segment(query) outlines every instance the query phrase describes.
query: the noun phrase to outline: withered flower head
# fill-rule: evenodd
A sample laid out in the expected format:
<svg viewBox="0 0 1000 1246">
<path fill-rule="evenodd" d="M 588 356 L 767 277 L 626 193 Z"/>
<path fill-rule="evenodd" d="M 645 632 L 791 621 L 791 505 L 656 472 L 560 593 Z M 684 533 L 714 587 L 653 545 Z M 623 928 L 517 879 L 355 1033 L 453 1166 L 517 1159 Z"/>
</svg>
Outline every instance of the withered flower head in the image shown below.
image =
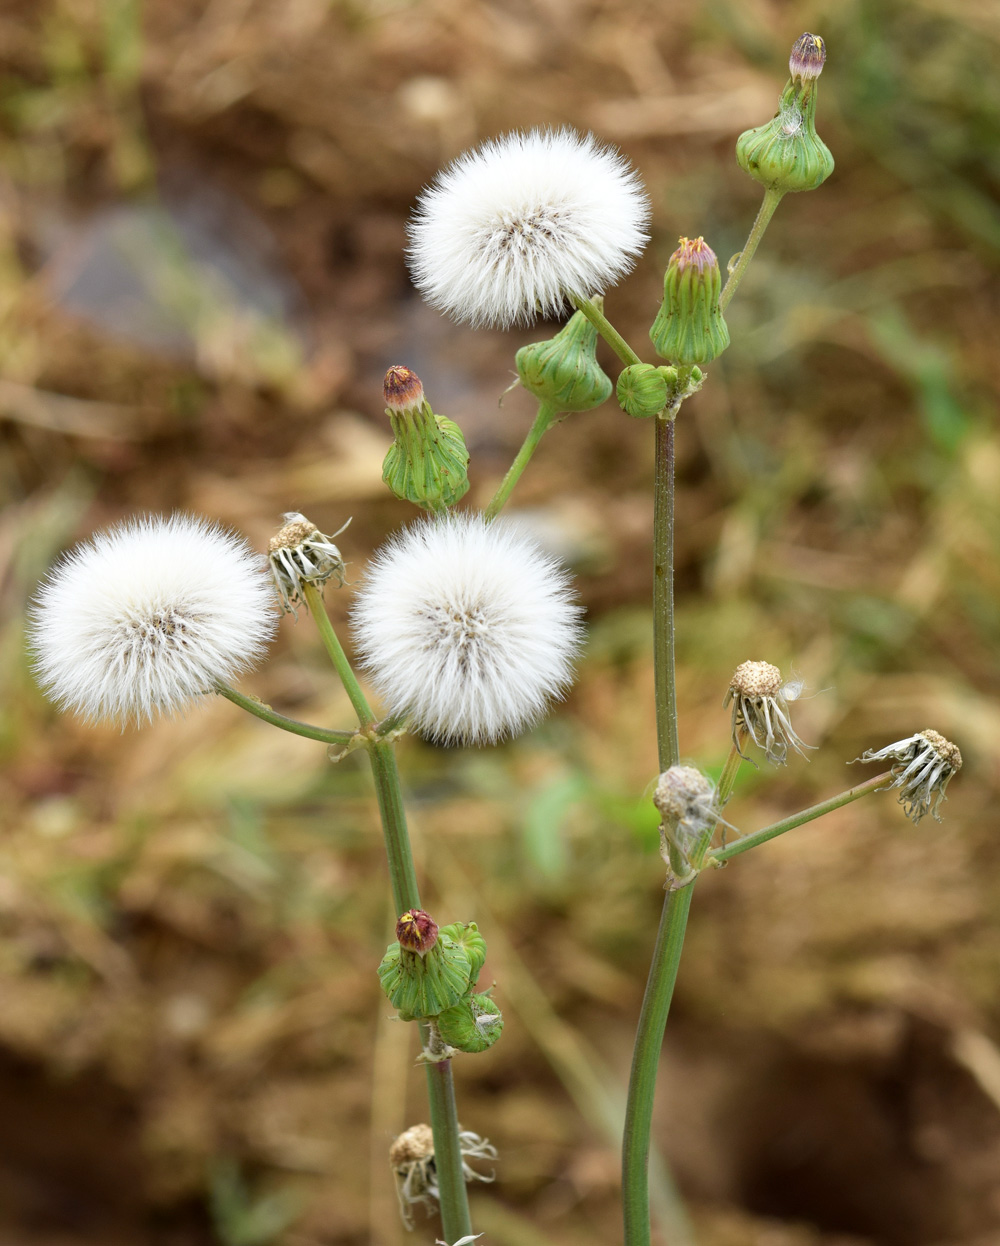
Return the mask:
<svg viewBox="0 0 1000 1246">
<path fill-rule="evenodd" d="M 811 747 L 801 740 L 792 727 L 788 713 L 788 705 L 802 694 L 803 683 L 797 680 L 783 683 L 780 669 L 764 661 L 747 661 L 738 666 L 731 679 L 724 706 L 732 705 L 732 743 L 743 757 L 741 736 L 748 737 L 763 750 L 768 761 L 775 765 L 786 764 L 789 745 L 802 756 L 806 756 L 805 749 Z"/>
<path fill-rule="evenodd" d="M 299 512 L 289 512 L 284 514 L 284 524 L 268 543 L 268 560 L 282 609 L 296 615 L 295 605 L 303 602 L 304 584 L 312 584 L 320 588 L 331 578 L 336 580 L 338 588 L 344 585 L 345 565 L 339 550 L 332 540 L 350 524 L 350 519 L 330 536 L 323 535 L 312 522 Z"/>
<path fill-rule="evenodd" d="M 890 789 L 899 789 L 899 800 L 907 817 L 916 825 L 928 812 L 937 821 L 941 821 L 939 811 L 949 781 L 962 767 L 962 756 L 958 747 L 935 730 L 927 729 L 903 740 L 892 744 L 880 750 L 867 750 L 858 760 L 865 762 L 892 760 Z"/>
</svg>

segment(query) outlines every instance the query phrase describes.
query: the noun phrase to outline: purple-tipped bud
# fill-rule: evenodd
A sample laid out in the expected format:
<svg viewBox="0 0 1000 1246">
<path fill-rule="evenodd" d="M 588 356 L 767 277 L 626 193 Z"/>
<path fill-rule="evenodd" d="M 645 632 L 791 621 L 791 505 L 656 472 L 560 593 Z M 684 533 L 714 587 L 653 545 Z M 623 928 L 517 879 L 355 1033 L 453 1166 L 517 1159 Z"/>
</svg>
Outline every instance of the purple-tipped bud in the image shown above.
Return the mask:
<svg viewBox="0 0 1000 1246">
<path fill-rule="evenodd" d="M 811 82 L 818 78 L 822 72 L 827 54 L 825 44 L 821 37 L 806 32 L 799 37 L 793 46 L 789 61 L 789 70 L 793 82 Z"/>
<path fill-rule="evenodd" d="M 401 413 L 422 408 L 424 401 L 424 390 L 419 377 L 408 367 L 401 365 L 394 365 L 387 370 L 384 381 L 384 399 L 389 412 Z"/>
<path fill-rule="evenodd" d="M 396 938 L 401 948 L 423 956 L 433 948 L 437 942 L 439 927 L 424 910 L 412 909 L 403 913 L 398 919 L 396 929 Z"/>
</svg>

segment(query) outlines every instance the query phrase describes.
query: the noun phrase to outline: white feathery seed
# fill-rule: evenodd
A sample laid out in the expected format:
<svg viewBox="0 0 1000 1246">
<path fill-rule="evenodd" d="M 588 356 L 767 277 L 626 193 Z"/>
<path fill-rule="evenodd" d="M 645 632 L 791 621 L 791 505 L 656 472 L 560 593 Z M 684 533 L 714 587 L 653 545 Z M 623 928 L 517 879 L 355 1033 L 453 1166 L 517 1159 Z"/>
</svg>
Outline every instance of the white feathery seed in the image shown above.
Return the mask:
<svg viewBox="0 0 1000 1246">
<path fill-rule="evenodd" d="M 53 701 L 91 721 L 142 722 L 183 709 L 193 699 L 255 664 L 263 656 L 277 621 L 267 563 L 241 538 L 195 516 L 132 518 L 92 538 L 65 555 L 41 585 L 32 608 L 29 637 L 39 684 Z"/>
<path fill-rule="evenodd" d="M 536 545 L 502 520 L 489 523 L 480 515 L 463 513 L 418 522 L 389 540 L 376 555 L 367 572 L 351 615 L 356 648 L 376 689 L 392 714 L 409 714 L 416 730 L 443 743 L 494 741 L 527 728 L 569 684 L 582 632 L 568 574 Z"/>
<path fill-rule="evenodd" d="M 602 293 L 630 270 L 648 240 L 649 200 L 638 175 L 617 151 L 569 129 L 509 133 L 457 158 L 421 195 L 409 227 L 409 266 L 414 283 L 431 305 L 472 326 L 529 324 L 540 315 L 559 316 L 569 295 L 588 297 Z"/>
</svg>

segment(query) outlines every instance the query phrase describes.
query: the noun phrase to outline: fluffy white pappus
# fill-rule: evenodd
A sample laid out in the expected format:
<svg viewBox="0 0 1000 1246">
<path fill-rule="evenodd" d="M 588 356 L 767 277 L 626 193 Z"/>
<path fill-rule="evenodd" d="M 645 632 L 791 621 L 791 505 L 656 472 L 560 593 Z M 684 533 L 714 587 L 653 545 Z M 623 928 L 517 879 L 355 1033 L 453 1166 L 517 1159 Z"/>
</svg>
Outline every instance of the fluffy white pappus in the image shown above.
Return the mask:
<svg viewBox="0 0 1000 1246">
<path fill-rule="evenodd" d="M 649 200 L 638 175 L 617 151 L 568 129 L 507 134 L 457 158 L 422 195 L 409 225 L 409 266 L 414 283 L 431 305 L 472 326 L 530 324 L 539 314 L 559 315 L 570 295 L 589 297 L 603 292 L 630 270 L 648 240 Z"/>
<path fill-rule="evenodd" d="M 551 699 L 560 696 L 571 681 L 573 660 L 581 644 L 580 607 L 574 602 L 570 578 L 557 562 L 502 520 L 487 523 L 480 514 L 454 514 L 413 524 L 382 547 L 368 569 L 351 616 L 355 644 L 374 685 L 392 713 L 409 715 L 416 730 L 441 743 L 482 743 L 520 732 L 541 717 Z"/>
<path fill-rule="evenodd" d="M 91 538 L 66 555 L 42 584 L 32 608 L 29 640 L 40 685 L 53 701 L 91 721 L 141 722 L 182 709 L 198 696 L 254 665 L 263 656 L 278 619 L 266 561 L 243 540 L 208 521 L 183 515 L 131 519 Z"/>
</svg>

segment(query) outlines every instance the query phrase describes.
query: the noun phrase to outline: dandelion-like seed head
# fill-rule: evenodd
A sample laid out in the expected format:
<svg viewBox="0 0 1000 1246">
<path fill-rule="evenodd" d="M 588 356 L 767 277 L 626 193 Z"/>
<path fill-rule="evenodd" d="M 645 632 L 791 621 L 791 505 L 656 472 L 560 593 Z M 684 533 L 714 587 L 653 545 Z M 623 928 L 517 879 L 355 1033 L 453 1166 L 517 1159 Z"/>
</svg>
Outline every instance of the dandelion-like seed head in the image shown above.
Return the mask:
<svg viewBox="0 0 1000 1246">
<path fill-rule="evenodd" d="M 393 715 L 409 715 L 416 730 L 443 743 L 482 743 L 520 732 L 541 716 L 552 698 L 560 696 L 570 682 L 573 660 L 580 644 L 579 607 L 574 603 L 568 575 L 529 539 L 501 520 L 487 523 L 481 515 L 453 514 L 414 524 L 389 541 L 376 556 L 359 593 L 352 620 L 356 648 L 376 688 Z"/>
<path fill-rule="evenodd" d="M 132 519 L 95 536 L 66 555 L 41 585 L 32 609 L 29 640 L 40 685 L 53 701 L 91 721 L 140 722 L 184 709 L 195 698 L 254 665 L 262 656 L 276 624 L 265 564 L 244 540 L 203 519 L 177 515 Z"/>
<path fill-rule="evenodd" d="M 697 769 L 688 765 L 676 764 L 660 775 L 653 797 L 654 803 L 666 823 L 670 825 L 672 835 L 687 846 L 701 834 L 714 826 L 719 817 L 715 802 L 715 788 L 709 779 Z"/>
<path fill-rule="evenodd" d="M 618 152 L 593 138 L 564 130 L 509 133 L 461 156 L 422 194 L 409 227 L 409 264 L 414 283 L 431 305 L 472 326 L 529 324 L 540 315 L 559 315 L 568 297 L 600 294 L 629 271 L 648 240 L 649 201 L 638 175 Z"/>
<path fill-rule="evenodd" d="M 955 744 L 933 729 L 927 729 L 903 740 L 892 744 L 880 750 L 867 750 L 858 761 L 867 762 L 891 760 L 893 780 L 887 787 L 899 790 L 899 800 L 907 817 L 916 825 L 928 813 L 937 821 L 941 821 L 939 810 L 949 781 L 962 767 L 962 754 Z"/>
<path fill-rule="evenodd" d="M 303 586 L 310 583 L 321 589 L 328 580 L 335 579 L 338 587 L 343 587 L 345 575 L 345 563 L 333 539 L 347 528 L 350 519 L 332 536 L 323 535 L 312 522 L 299 512 L 289 512 L 284 515 L 284 525 L 268 542 L 268 559 L 274 584 L 283 611 L 297 617 L 296 604 L 303 604 Z"/>
<path fill-rule="evenodd" d="M 743 757 L 741 736 L 748 736 L 756 746 L 763 750 L 768 761 L 775 765 L 786 764 L 789 745 L 805 758 L 808 746 L 800 739 L 792 727 L 787 706 L 801 695 L 803 684 L 801 680 L 783 681 L 779 668 L 764 661 L 747 661 L 738 666 L 731 679 L 724 706 L 732 705 L 732 743 Z"/>
</svg>

